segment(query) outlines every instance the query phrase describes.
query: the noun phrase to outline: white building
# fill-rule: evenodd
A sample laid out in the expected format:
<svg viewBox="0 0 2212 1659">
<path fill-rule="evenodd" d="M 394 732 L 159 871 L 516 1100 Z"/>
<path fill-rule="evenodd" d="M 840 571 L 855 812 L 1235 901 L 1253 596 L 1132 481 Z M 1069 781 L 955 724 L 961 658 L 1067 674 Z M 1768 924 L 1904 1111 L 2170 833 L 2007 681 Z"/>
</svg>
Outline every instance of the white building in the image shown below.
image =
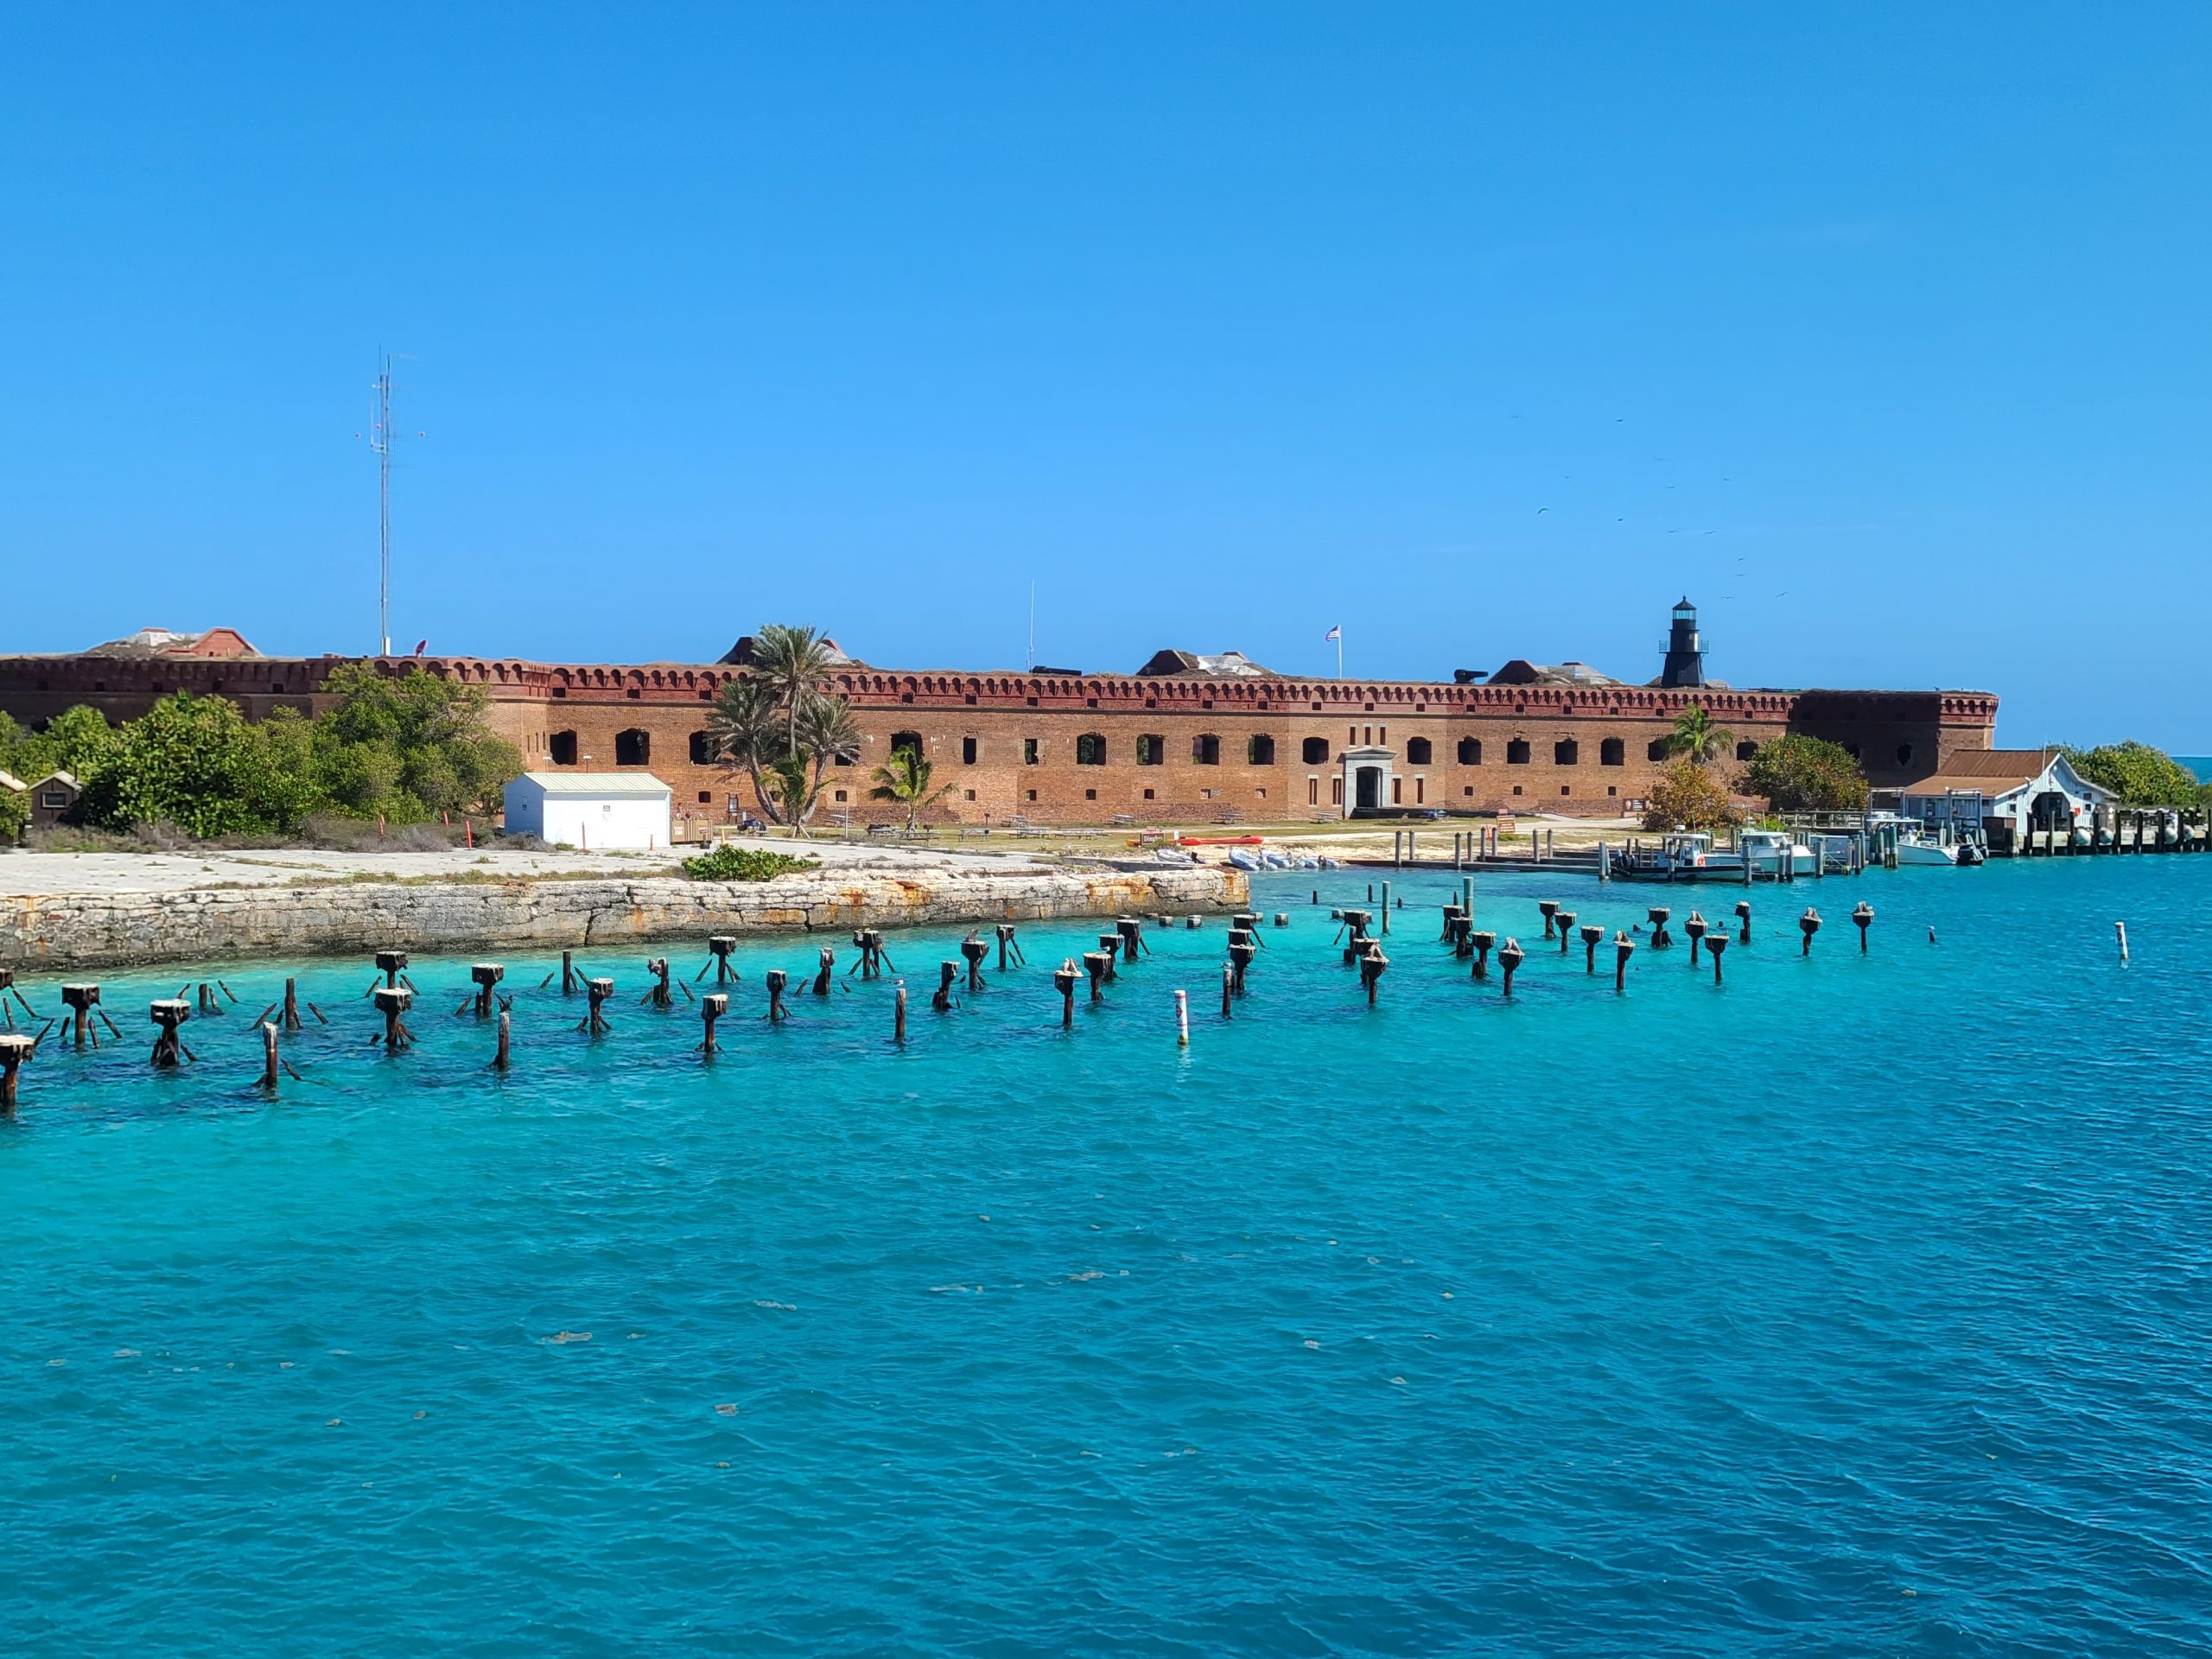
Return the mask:
<svg viewBox="0 0 2212 1659">
<path fill-rule="evenodd" d="M 1954 754 L 1938 774 L 1906 786 L 1900 793 L 1899 814 L 1932 825 L 1948 821 L 1963 828 L 2001 830 L 2023 838 L 2028 830 L 2090 832 L 2101 821 L 2110 829 L 2110 810 L 2119 804 L 2116 794 L 2082 778 L 2057 749 L 1967 751 Z"/>
<path fill-rule="evenodd" d="M 528 772 L 509 783 L 505 792 L 505 826 L 510 833 L 532 833 L 549 843 L 570 845 L 585 851 L 665 849 L 671 846 L 671 786 L 645 772 Z"/>
</svg>

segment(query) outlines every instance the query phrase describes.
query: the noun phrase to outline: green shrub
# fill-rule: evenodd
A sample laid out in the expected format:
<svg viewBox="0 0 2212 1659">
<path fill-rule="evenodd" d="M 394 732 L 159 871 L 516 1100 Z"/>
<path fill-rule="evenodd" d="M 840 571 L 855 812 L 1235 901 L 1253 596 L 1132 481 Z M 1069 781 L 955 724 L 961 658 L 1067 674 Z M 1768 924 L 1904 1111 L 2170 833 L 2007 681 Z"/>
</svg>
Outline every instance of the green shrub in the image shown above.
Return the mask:
<svg viewBox="0 0 2212 1659">
<path fill-rule="evenodd" d="M 1869 785 L 1859 762 L 1842 746 L 1804 734 L 1789 734 L 1760 746 L 1751 758 L 1744 779 L 1750 792 L 1765 798 L 1775 810 L 1859 810 L 1867 805 Z"/>
<path fill-rule="evenodd" d="M 2068 746 L 2061 751 L 2082 778 L 2118 793 L 2123 804 L 2131 807 L 2172 806 L 2185 807 L 2206 804 L 2206 791 L 2194 776 L 2159 749 L 2136 741 L 2086 749 Z"/>
<path fill-rule="evenodd" d="M 778 852 L 722 845 L 704 855 L 684 861 L 681 868 L 688 877 L 696 880 L 763 881 L 786 873 L 817 868 L 819 861 Z"/>
</svg>

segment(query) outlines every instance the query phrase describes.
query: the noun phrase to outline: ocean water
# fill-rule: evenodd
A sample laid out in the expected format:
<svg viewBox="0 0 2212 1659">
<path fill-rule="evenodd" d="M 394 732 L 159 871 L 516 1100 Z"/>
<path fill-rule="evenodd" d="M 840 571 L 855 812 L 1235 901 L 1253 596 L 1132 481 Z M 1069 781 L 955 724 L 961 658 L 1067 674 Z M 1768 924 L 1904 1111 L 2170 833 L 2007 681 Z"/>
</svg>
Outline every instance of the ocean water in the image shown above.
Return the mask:
<svg viewBox="0 0 2212 1659">
<path fill-rule="evenodd" d="M 2177 755 L 2173 757 L 2178 764 L 2187 770 L 2201 782 L 2212 781 L 2212 757 Z"/>
<path fill-rule="evenodd" d="M 760 969 L 810 966 L 810 942 L 747 946 L 723 1056 L 702 1064 L 696 1010 L 645 1011 L 638 952 L 593 960 L 623 988 L 607 1039 L 516 959 L 516 1070 L 496 1079 L 459 962 L 418 962 L 417 1049 L 372 1050 L 366 963 L 298 966 L 328 1018 L 289 1049 L 308 1081 L 260 1099 L 252 1014 L 278 992 L 283 964 L 224 968 L 238 1007 L 186 1028 L 199 1063 L 154 1077 L 143 1001 L 188 976 L 107 976 L 125 1044 L 82 1057 L 48 1043 L 0 1136 L 0 1643 L 10 1654 L 316 1655 L 2190 1655 L 2212 1646 L 2211 859 L 2140 857 L 1910 871 L 1755 892 L 1756 943 L 1730 950 L 1720 987 L 1681 949 L 1637 952 L 1626 995 L 1541 945 L 1535 899 L 1557 895 L 1610 927 L 1637 920 L 1654 890 L 1512 875 L 1479 880 L 1478 915 L 1531 950 L 1510 1003 L 1434 944 L 1447 877 L 1405 880 L 1379 1007 L 1367 1008 L 1305 875 L 1262 880 L 1266 945 L 1233 1020 L 1217 1014 L 1222 923 L 1170 933 L 1064 1034 L 1048 968 L 1095 927 L 1025 927 L 1030 965 L 940 1016 L 917 994 L 908 1048 L 892 1051 L 888 983 L 849 986 L 767 1027 Z M 893 960 L 921 986 L 955 936 L 894 936 Z M 1828 923 L 1803 957 L 1790 913 L 1812 900 Z M 1357 901 L 1368 873 L 1332 872 L 1322 903 Z M 1845 918 L 1860 896 L 1878 911 L 1866 955 Z M 1172 988 L 1192 991 L 1191 1046 L 1175 1044 Z M 1667 897 L 1725 912 L 1739 893 L 1716 887 Z"/>
</svg>

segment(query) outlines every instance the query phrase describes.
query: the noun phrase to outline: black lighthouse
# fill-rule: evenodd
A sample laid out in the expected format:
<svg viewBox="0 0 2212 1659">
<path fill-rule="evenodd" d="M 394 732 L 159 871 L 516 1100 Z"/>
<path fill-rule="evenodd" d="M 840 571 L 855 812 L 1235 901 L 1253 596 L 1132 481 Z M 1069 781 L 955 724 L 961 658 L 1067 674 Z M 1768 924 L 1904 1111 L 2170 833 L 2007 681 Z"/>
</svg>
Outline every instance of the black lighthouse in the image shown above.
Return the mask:
<svg viewBox="0 0 2212 1659">
<path fill-rule="evenodd" d="M 1704 670 L 1704 646 L 1697 625 L 1696 607 L 1685 597 L 1673 608 L 1670 633 L 1659 684 L 1664 688 L 1702 687 L 1706 683 Z"/>
</svg>

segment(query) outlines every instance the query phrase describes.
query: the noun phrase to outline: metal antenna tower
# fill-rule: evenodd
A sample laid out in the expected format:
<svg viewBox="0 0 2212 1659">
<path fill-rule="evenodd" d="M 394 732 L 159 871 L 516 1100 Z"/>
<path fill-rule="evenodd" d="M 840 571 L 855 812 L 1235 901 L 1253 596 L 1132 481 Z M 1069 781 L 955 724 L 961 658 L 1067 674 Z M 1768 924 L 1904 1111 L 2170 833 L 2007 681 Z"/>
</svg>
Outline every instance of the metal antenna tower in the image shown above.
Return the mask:
<svg viewBox="0 0 2212 1659">
<path fill-rule="evenodd" d="M 391 650 L 389 621 L 390 550 L 390 481 L 393 431 L 391 423 L 391 372 L 392 355 L 379 349 L 379 373 L 372 385 L 374 399 L 369 442 L 378 461 L 379 520 L 379 654 L 389 658 Z"/>
</svg>

